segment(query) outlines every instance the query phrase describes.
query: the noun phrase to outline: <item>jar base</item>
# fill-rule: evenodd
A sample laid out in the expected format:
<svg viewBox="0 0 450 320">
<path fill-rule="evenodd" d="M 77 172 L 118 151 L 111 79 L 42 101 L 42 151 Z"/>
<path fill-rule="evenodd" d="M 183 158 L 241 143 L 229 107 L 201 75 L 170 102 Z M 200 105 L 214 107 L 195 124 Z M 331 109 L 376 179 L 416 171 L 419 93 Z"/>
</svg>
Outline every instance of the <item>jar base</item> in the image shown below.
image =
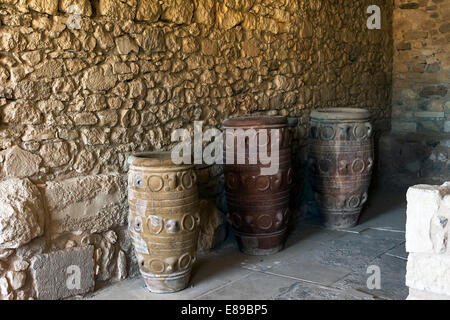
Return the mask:
<svg viewBox="0 0 450 320">
<path fill-rule="evenodd" d="M 338 229 L 351 228 L 357 225 L 360 215 L 361 209 L 355 211 L 345 212 L 339 212 L 326 210 L 322 209 L 321 212 L 321 218 L 323 226 L 329 229 Z"/>
<path fill-rule="evenodd" d="M 285 245 L 279 245 L 279 246 L 272 248 L 266 249 L 252 248 L 244 247 L 240 246 L 239 248 L 241 252 L 248 255 L 257 256 L 262 256 L 271 255 L 283 250 L 284 246 Z"/>
<path fill-rule="evenodd" d="M 270 255 L 276 253 L 280 251 L 284 248 L 284 244 L 286 236 L 286 229 L 285 229 L 275 233 L 267 234 L 253 235 L 242 233 L 235 231 L 236 237 L 240 251 L 245 254 L 259 256 L 266 255 Z"/>
<path fill-rule="evenodd" d="M 184 289 L 188 286 L 190 280 L 191 270 L 179 275 L 171 277 L 152 277 L 147 275 L 143 275 L 144 280 L 147 288 L 150 292 L 159 294 L 172 293 L 180 291 Z"/>
</svg>

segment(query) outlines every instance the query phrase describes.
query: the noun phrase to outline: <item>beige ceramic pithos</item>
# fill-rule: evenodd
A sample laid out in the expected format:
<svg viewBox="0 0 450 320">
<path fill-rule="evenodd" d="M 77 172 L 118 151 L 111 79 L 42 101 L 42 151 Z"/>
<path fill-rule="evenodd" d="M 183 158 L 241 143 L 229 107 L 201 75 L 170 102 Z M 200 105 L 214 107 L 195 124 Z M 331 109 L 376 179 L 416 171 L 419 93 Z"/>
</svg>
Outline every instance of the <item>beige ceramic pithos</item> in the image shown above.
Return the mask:
<svg viewBox="0 0 450 320">
<path fill-rule="evenodd" d="M 129 230 L 135 250 L 140 270 L 150 292 L 163 293 L 175 292 L 184 289 L 188 284 L 193 263 L 195 263 L 200 221 L 199 205 L 196 174 L 193 165 L 176 165 L 171 161 L 170 152 L 149 152 L 131 155 L 128 160 L 129 166 L 128 186 L 129 196 Z"/>
</svg>

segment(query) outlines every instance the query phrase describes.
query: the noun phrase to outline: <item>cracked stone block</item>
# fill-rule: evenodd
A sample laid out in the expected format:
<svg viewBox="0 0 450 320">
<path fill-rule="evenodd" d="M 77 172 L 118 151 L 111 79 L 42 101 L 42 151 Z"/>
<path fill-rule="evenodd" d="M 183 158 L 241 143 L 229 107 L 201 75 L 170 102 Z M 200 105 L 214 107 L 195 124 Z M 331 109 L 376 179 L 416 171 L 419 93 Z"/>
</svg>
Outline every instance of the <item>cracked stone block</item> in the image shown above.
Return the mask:
<svg viewBox="0 0 450 320">
<path fill-rule="evenodd" d="M 90 245 L 82 248 L 71 248 L 50 253 L 38 255 L 32 258 L 30 268 L 36 293 L 38 299 L 47 300 L 51 300 L 60 299 L 76 295 L 84 294 L 94 289 L 95 282 L 94 277 L 94 246 Z"/>
<path fill-rule="evenodd" d="M 409 291 L 409 296 L 408 294 L 407 300 L 450 300 L 450 295 L 444 295 L 432 293 L 421 290 L 413 289 L 411 288 Z"/>
<path fill-rule="evenodd" d="M 407 203 L 406 242 L 406 251 L 412 253 L 445 253 L 448 249 L 447 245 L 448 233 L 448 220 L 450 217 L 450 184 L 447 183 L 441 186 L 417 185 L 410 188 L 407 193 Z"/>
</svg>

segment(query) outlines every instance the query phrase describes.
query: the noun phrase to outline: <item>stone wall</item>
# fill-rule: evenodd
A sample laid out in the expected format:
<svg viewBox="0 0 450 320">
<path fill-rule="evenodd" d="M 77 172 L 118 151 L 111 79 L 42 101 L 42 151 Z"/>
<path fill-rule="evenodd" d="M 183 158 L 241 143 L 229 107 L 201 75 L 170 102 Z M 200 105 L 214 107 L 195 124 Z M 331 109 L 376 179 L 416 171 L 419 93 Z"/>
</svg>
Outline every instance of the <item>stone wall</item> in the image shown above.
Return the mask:
<svg viewBox="0 0 450 320">
<path fill-rule="evenodd" d="M 389 136 L 385 136 L 380 143 L 380 158 L 384 162 L 383 167 L 386 184 L 404 187 L 419 183 L 440 184 L 450 179 L 450 168 L 449 164 L 450 148 L 450 2 L 443 0 L 395 0 L 393 24 L 394 49 L 392 103 L 392 132 Z"/>
<path fill-rule="evenodd" d="M 450 300 L 450 262 L 448 242 L 449 230 L 449 226 L 448 221 L 450 217 L 450 184 L 448 182 L 441 186 L 419 185 L 409 188 L 407 197 L 406 251 L 409 253 L 408 258 L 406 280 L 406 284 L 410 289 L 410 294 L 407 299 L 443 299 Z"/>
<path fill-rule="evenodd" d="M 369 108 L 377 131 L 389 129 L 390 116 L 392 53 L 391 20 L 392 2 L 382 0 L 359 1 L 273 0 L 173 0 L 167 1 L 145 0 L 0 0 L 0 198 L 0 295 L 4 298 L 61 298 L 90 291 L 98 284 L 136 274 L 132 249 L 126 233 L 127 216 L 126 189 L 127 157 L 131 152 L 171 148 L 170 133 L 177 128 L 192 128 L 194 120 L 204 120 L 204 127 L 218 127 L 225 118 L 238 115 L 261 113 L 297 117 L 304 136 L 310 110 L 315 108 L 341 106 Z M 56 279 L 64 279 L 62 271 L 81 261 L 84 267 L 80 271 L 86 277 L 80 290 L 70 291 L 63 280 L 46 284 L 46 275 L 54 274 Z M 368 30 L 366 8 L 377 3 L 382 11 L 382 30 Z M 78 30 L 76 17 L 67 12 L 77 4 L 81 15 Z M 56 265 L 53 269 L 43 270 L 44 263 Z"/>
</svg>

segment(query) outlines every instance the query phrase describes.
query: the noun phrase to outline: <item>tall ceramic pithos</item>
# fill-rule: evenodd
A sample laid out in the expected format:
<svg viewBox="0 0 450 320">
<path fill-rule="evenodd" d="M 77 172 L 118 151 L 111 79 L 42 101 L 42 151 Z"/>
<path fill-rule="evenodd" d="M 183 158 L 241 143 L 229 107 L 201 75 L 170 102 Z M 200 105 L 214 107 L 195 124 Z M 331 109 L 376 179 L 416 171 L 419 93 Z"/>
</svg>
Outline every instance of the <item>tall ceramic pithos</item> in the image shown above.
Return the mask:
<svg viewBox="0 0 450 320">
<path fill-rule="evenodd" d="M 183 289 L 188 285 L 192 266 L 196 259 L 196 253 L 200 221 L 199 205 L 196 174 L 193 165 L 176 165 L 171 161 L 170 152 L 150 152 L 136 154 L 129 157 L 128 195 L 129 207 L 129 231 L 135 250 L 140 270 L 148 288 L 151 292 L 162 293 L 175 292 Z"/>
<path fill-rule="evenodd" d="M 357 224 L 363 205 L 367 199 L 374 161 L 373 140 L 373 130 L 370 120 L 370 115 L 367 110 L 354 108 L 332 108 L 311 111 L 309 148 L 308 152 L 311 182 L 320 213 L 325 226 L 332 228 L 344 228 L 351 227 Z"/>
<path fill-rule="evenodd" d="M 229 119 L 224 122 L 224 164 L 226 197 L 232 225 L 241 251 L 251 255 L 266 255 L 278 252 L 283 248 L 286 237 L 287 226 L 290 213 L 289 208 L 289 199 L 292 180 L 290 137 L 287 127 L 287 119 L 283 117 L 260 116 Z M 255 164 L 249 164 L 249 158 L 264 147 L 271 153 L 272 134 L 274 130 L 279 133 L 278 141 L 279 147 L 279 164 L 275 172 L 271 174 L 263 174 L 261 168 L 271 166 L 262 163 L 260 157 Z M 249 138 L 245 144 L 245 152 L 240 152 L 237 148 L 239 138 L 235 133 L 242 130 L 249 134 Z M 255 146 L 251 136 L 258 138 L 258 150 L 251 150 L 251 145 Z M 262 130 L 266 130 L 268 138 L 265 142 L 260 137 Z M 227 160 L 227 152 L 235 159 L 233 164 Z M 237 164 L 239 158 L 245 159 L 245 164 Z"/>
</svg>

